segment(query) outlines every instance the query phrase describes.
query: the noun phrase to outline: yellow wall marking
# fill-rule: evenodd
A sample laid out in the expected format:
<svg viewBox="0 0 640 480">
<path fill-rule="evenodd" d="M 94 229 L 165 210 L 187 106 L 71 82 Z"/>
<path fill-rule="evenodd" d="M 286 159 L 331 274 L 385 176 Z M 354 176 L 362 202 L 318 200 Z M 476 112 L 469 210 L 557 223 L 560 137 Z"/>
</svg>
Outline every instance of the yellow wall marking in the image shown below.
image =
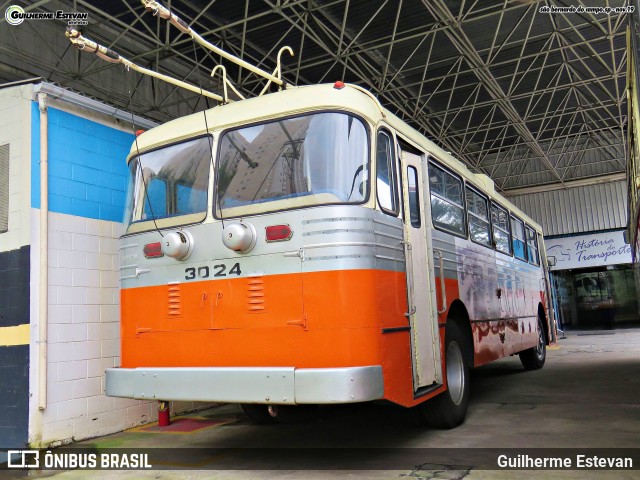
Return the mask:
<svg viewBox="0 0 640 480">
<path fill-rule="evenodd" d="M 23 325 L 8 327 L 0 327 L 0 346 L 8 346 L 25 345 L 30 343 L 30 324 L 23 324 Z"/>
</svg>

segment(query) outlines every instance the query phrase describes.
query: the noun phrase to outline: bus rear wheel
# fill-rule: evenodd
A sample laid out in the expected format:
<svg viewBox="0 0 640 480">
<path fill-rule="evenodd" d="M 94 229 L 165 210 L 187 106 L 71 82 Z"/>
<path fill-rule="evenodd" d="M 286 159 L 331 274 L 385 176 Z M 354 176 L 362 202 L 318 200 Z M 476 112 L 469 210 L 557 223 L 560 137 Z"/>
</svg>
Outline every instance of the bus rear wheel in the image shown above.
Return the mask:
<svg viewBox="0 0 640 480">
<path fill-rule="evenodd" d="M 447 321 L 445 333 L 445 366 L 447 385 L 447 390 L 417 407 L 420 415 L 426 424 L 431 427 L 445 429 L 455 428 L 464 422 L 468 405 L 470 393 L 470 378 L 468 360 L 469 356 L 467 339 L 463 334 L 458 325 L 452 321 Z"/>
<path fill-rule="evenodd" d="M 526 370 L 535 370 L 540 369 L 544 366 L 546 358 L 546 337 L 542 321 L 539 317 L 538 320 L 538 342 L 536 346 L 523 351 L 519 353 L 519 356 L 522 364 Z"/>
</svg>

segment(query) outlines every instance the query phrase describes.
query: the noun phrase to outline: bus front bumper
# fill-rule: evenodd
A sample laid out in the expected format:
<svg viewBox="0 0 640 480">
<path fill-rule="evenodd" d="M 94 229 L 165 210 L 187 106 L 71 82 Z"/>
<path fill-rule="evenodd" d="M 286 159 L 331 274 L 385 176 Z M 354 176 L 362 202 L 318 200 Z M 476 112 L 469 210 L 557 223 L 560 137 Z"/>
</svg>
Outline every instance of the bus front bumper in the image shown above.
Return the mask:
<svg viewBox="0 0 640 480">
<path fill-rule="evenodd" d="M 175 400 L 238 403 L 287 404 L 334 404 L 364 402 L 383 398 L 383 375 L 381 366 L 365 366 L 361 367 L 304 369 L 289 367 L 238 367 L 112 368 L 106 370 L 106 395 L 145 400 Z"/>
</svg>

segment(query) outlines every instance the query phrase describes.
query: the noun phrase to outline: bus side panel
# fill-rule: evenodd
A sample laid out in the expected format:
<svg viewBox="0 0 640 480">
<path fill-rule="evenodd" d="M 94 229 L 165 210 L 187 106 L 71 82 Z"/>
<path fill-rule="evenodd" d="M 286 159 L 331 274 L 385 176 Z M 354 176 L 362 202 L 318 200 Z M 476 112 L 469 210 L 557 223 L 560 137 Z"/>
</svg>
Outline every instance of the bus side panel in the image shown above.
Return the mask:
<svg viewBox="0 0 640 480">
<path fill-rule="evenodd" d="M 510 256 L 505 255 L 483 246 L 440 232 L 435 232 L 434 237 L 445 256 L 445 266 L 448 260 L 454 263 L 459 283 L 459 298 L 465 307 L 469 316 L 474 342 L 474 366 L 479 366 L 533 346 L 537 343 L 536 331 L 541 279 L 540 268 Z M 455 245 L 455 255 L 447 257 L 452 241 Z M 450 289 L 447 285 L 447 295 L 450 305 L 454 298 L 449 299 Z M 448 311 L 441 316 L 440 322 L 444 321 Z"/>
<path fill-rule="evenodd" d="M 387 400 L 406 406 L 413 404 L 413 379 L 411 341 L 408 316 L 406 316 L 407 306 L 406 274 L 402 272 L 379 271 L 377 277 L 377 307 L 380 317 L 381 341 L 381 350 L 384 381 L 384 395 Z"/>
<path fill-rule="evenodd" d="M 538 337 L 537 332 L 537 318 L 529 318 L 523 323 L 521 331 L 522 335 L 522 350 L 526 349 L 537 346 Z"/>
<path fill-rule="evenodd" d="M 332 330 L 366 328 L 379 328 L 380 322 L 379 317 L 392 316 L 393 304 L 388 304 L 385 310 L 378 312 L 377 307 L 377 284 L 378 278 L 384 278 L 387 284 L 391 287 L 398 273 L 372 270 L 330 270 L 330 271 L 303 272 L 303 305 L 307 328 L 311 330 Z"/>
<path fill-rule="evenodd" d="M 472 322 L 472 332 L 474 339 L 474 366 L 477 367 L 492 361 L 503 357 L 503 345 L 500 339 L 500 334 L 503 329 L 502 321 L 482 321 L 482 322 Z"/>
<path fill-rule="evenodd" d="M 451 278 L 445 278 L 446 305 L 447 307 L 443 313 L 439 313 L 438 318 L 439 324 L 445 324 L 447 320 L 451 306 L 453 302 L 460 299 L 459 283 L 457 279 Z M 437 306 L 439 311 L 442 310 L 444 297 L 443 297 L 440 279 L 436 277 L 436 292 Z"/>
<path fill-rule="evenodd" d="M 309 330 L 323 329 L 334 330 L 340 325 L 353 330 L 355 338 L 351 348 L 359 350 L 362 356 L 378 356 L 371 364 L 379 364 L 383 367 L 385 399 L 406 406 L 411 406 L 417 403 L 413 397 L 411 348 L 410 343 L 410 332 L 406 330 L 399 330 L 409 325 L 405 314 L 407 310 L 406 276 L 404 272 L 384 270 L 369 270 L 360 272 L 348 271 L 310 272 L 304 274 L 304 308 Z M 378 339 L 371 336 L 367 342 L 360 329 L 373 327 Z M 332 353 L 336 347 L 330 340 L 326 345 Z M 320 358 L 321 364 L 326 364 L 328 360 Z"/>
<path fill-rule="evenodd" d="M 411 331 L 407 330 L 397 331 L 383 333 L 382 346 L 385 398 L 396 403 L 406 407 L 413 407 L 445 391 L 446 385 L 444 385 L 416 398 L 413 383 L 413 365 L 410 339 Z M 448 313 L 452 303 L 459 299 L 459 287 L 457 279 L 445 278 L 445 289 L 447 297 L 447 310 L 438 316 L 441 359 L 441 365 L 445 365 L 444 355 L 445 349 L 445 329 Z M 436 293 L 438 301 L 438 308 L 442 309 L 442 303 L 443 298 L 440 283 L 436 281 Z M 416 292 L 415 294 L 427 294 L 427 292 Z M 445 379 L 445 374 L 441 373 L 440 378 Z M 380 311 L 385 310 L 381 303 Z M 429 355 L 433 352 L 420 352 Z"/>
<path fill-rule="evenodd" d="M 545 305 L 541 297 L 545 294 L 541 289 L 541 285 L 543 285 L 544 271 L 541 267 L 536 267 L 529 264 L 527 282 L 524 287 L 524 309 L 528 317 L 522 320 L 520 324 L 521 344 L 520 351 L 537 346 L 538 340 L 537 329 L 538 327 L 538 311 L 540 304 Z"/>
<path fill-rule="evenodd" d="M 385 399 L 404 406 L 411 406 L 415 404 L 414 398 L 412 364 L 410 340 L 410 330 L 403 330 L 401 331 L 395 331 L 382 334 L 382 349 L 384 389 L 384 395 Z"/>
</svg>

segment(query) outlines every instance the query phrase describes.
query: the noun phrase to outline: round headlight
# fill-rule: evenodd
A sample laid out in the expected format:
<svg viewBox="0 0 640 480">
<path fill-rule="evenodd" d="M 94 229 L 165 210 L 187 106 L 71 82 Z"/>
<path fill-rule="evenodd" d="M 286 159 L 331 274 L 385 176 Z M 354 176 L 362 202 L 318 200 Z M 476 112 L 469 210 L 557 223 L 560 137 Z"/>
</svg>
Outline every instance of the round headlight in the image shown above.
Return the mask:
<svg viewBox="0 0 640 480">
<path fill-rule="evenodd" d="M 255 227 L 249 223 L 233 223 L 228 225 L 223 229 L 222 236 L 223 244 L 228 248 L 234 251 L 242 253 L 247 253 L 255 246 L 257 238 Z"/>
<path fill-rule="evenodd" d="M 185 260 L 192 254 L 194 243 L 193 238 L 188 231 L 181 230 L 168 233 L 163 237 L 162 244 L 162 253 L 167 256 L 180 260 Z"/>
</svg>

